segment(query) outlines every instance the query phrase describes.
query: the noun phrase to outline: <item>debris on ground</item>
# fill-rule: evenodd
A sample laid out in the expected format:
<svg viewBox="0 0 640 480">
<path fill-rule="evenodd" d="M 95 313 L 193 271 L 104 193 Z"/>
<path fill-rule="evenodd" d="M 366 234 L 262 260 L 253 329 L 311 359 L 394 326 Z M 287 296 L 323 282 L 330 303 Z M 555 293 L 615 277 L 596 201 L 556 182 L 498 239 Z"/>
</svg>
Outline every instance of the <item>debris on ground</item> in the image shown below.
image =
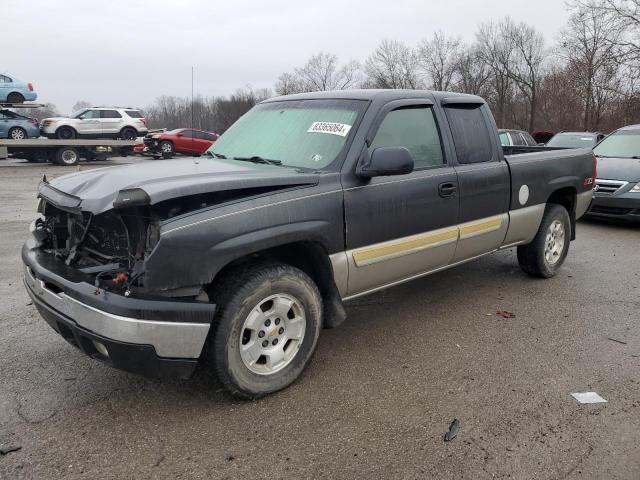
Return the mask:
<svg viewBox="0 0 640 480">
<path fill-rule="evenodd" d="M 34 304 L 32 303 L 34 302 L 30 301 L 25 304 L 26 306 L 30 306 Z"/>
<path fill-rule="evenodd" d="M 232 454 L 228 452 L 226 453 L 225 454 L 225 460 L 228 461 L 233 461 L 235 458 L 236 457 Z"/>
<path fill-rule="evenodd" d="M 608 403 L 605 399 L 595 392 L 580 392 L 578 393 L 572 393 L 571 396 L 577 401 L 582 404 L 604 403 Z"/>
<path fill-rule="evenodd" d="M 511 318 L 515 318 L 517 316 L 512 312 L 504 310 L 498 310 L 495 314 L 503 318 L 507 319 Z"/>
<path fill-rule="evenodd" d="M 622 340 L 617 339 L 612 337 L 607 337 L 608 340 L 619 343 L 625 345 L 627 344 L 627 342 Z"/>
<path fill-rule="evenodd" d="M 8 454 L 9 453 L 16 452 L 22 449 L 22 446 L 19 446 L 15 445 L 17 446 L 0 447 L 0 456 L 3 456 Z"/>
<path fill-rule="evenodd" d="M 459 427 L 459 421 L 458 419 L 454 419 L 450 424 L 449 426 L 449 430 L 444 434 L 444 442 L 448 442 L 454 439 L 457 435 L 457 434 Z"/>
</svg>

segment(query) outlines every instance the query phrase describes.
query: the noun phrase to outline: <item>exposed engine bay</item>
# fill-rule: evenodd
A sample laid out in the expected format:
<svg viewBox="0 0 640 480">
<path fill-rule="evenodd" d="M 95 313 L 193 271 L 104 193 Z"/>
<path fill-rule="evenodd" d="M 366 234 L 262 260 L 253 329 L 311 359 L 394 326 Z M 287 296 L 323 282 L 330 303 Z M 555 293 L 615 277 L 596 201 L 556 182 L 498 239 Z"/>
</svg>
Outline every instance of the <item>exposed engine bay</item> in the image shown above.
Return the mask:
<svg viewBox="0 0 640 480">
<path fill-rule="evenodd" d="M 137 207 L 117 212 L 113 210 L 97 215 L 87 212 L 69 212 L 59 208 L 43 200 L 39 208 L 43 217 L 36 221 L 34 235 L 39 242 L 42 250 L 53 255 L 81 272 L 94 277 L 96 287 L 126 292 L 144 286 L 144 259 L 146 254 L 151 251 L 159 237 L 159 219 L 152 216 L 148 208 Z"/>
</svg>

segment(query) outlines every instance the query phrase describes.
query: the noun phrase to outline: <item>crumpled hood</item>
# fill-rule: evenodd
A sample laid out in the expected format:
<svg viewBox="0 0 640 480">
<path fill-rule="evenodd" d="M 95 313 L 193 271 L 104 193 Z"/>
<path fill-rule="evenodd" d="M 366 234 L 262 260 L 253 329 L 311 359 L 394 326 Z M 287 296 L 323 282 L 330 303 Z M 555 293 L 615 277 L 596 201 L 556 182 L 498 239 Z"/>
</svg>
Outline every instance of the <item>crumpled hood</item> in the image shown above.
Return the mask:
<svg viewBox="0 0 640 480">
<path fill-rule="evenodd" d="M 148 196 L 150 205 L 169 199 L 205 193 L 264 187 L 291 187 L 316 184 L 318 180 L 318 174 L 299 173 L 296 169 L 268 165 L 234 162 L 225 162 L 209 158 L 156 161 L 148 161 L 136 164 L 97 169 L 63 176 L 51 181 L 49 185 L 57 190 L 80 200 L 79 205 L 81 210 L 98 214 L 110 209 L 121 190 L 142 189 Z"/>
<path fill-rule="evenodd" d="M 624 158 L 608 158 L 598 157 L 597 162 L 597 174 L 599 179 L 626 181 L 631 183 L 640 182 L 640 159 Z"/>
</svg>

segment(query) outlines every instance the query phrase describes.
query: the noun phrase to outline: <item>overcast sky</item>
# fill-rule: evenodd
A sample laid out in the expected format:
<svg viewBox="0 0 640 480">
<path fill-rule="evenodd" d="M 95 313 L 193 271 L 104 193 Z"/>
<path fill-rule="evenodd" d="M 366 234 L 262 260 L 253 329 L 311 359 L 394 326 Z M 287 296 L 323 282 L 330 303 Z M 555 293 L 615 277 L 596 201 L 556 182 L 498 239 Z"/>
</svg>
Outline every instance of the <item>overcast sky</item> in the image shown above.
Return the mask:
<svg viewBox="0 0 640 480">
<path fill-rule="evenodd" d="M 321 51 L 336 53 L 343 62 L 352 58 L 363 61 L 383 38 L 399 39 L 411 45 L 438 30 L 471 41 L 479 23 L 509 15 L 517 21 L 527 21 L 541 31 L 551 45 L 568 17 L 562 0 L 445 0 L 400 0 L 381 2 L 358 0 L 287 1 L 283 0 L 172 1 L 166 0 L 2 0 L 0 34 L 0 70 L 35 84 L 41 102 L 52 102 L 67 114 L 77 100 L 86 100 L 96 104 L 129 105 L 143 107 L 162 94 L 188 96 L 191 90 L 191 66 L 195 66 L 195 92 L 206 96 L 230 94 L 239 87 L 272 88 L 280 73 L 302 65 L 311 54 Z"/>
</svg>

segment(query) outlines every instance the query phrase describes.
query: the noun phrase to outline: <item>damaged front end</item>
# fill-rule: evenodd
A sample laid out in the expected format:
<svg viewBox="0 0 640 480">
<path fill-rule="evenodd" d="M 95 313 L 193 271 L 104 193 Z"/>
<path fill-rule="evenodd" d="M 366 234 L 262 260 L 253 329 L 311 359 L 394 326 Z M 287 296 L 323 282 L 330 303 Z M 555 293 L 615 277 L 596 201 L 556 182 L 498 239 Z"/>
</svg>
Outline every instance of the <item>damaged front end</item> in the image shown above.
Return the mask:
<svg viewBox="0 0 640 480">
<path fill-rule="evenodd" d="M 120 208 L 115 208 L 99 214 L 82 211 L 72 196 L 60 192 L 45 184 L 40 190 L 40 201 L 38 210 L 42 217 L 34 221 L 33 234 L 40 250 L 62 261 L 67 265 L 92 278 L 96 287 L 127 296 L 136 291 L 144 291 L 144 259 L 158 241 L 160 228 L 160 218 L 152 212 L 148 206 L 138 205 L 133 201 Z"/>
</svg>

